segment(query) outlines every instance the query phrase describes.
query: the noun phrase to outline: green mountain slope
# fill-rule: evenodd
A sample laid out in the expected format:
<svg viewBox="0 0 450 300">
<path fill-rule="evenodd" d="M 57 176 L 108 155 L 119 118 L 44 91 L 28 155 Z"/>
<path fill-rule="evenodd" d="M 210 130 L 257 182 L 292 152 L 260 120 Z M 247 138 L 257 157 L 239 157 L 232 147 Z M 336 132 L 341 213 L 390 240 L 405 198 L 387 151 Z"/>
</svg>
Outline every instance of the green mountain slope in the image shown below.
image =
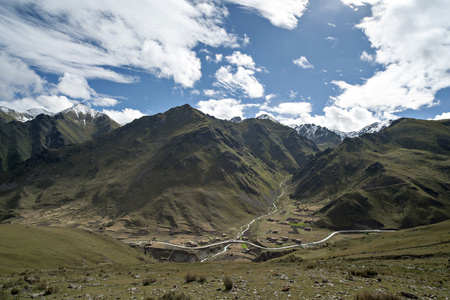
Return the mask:
<svg viewBox="0 0 450 300">
<path fill-rule="evenodd" d="M 115 231 L 119 221 L 131 230 L 146 232 L 197 232 L 223 230 L 242 224 L 253 216 L 267 210 L 278 190 L 280 182 L 317 150 L 313 143 L 297 135 L 292 129 L 267 120 L 249 120 L 238 124 L 213 118 L 186 105 L 172 109 L 165 113 L 139 119 L 108 134 L 83 144 L 65 147 L 57 151 L 44 151 L 18 167 L 14 172 L 3 175 L 0 186 L 4 187 L 0 194 L 3 207 L 3 219 L 19 214 L 26 218 L 25 222 L 45 222 Z M 45 215 L 49 207 L 54 207 L 55 214 Z M 34 214 L 25 215 L 27 211 L 42 212 Z M 19 215 L 15 220 L 21 222 Z"/>
<path fill-rule="evenodd" d="M 102 114 L 93 115 L 93 113 L 77 113 L 71 109 L 53 116 L 44 115 L 44 114 L 39 115 L 33 120 L 26 122 L 20 122 L 15 120 L 4 123 L 0 123 L 0 171 L 6 171 L 14 168 L 20 163 L 30 158 L 44 149 L 57 149 L 69 144 L 80 143 L 91 139 L 112 131 L 120 126 L 106 115 Z M 2 119 L 7 121 L 7 115 Z M 85 105 L 79 104 L 80 108 Z M 2 110 L 1 113 L 6 114 Z"/>
<path fill-rule="evenodd" d="M 142 263 L 145 259 L 141 253 L 135 251 L 125 244 L 110 237 L 78 229 L 28 226 L 20 225 L 6 225 L 2 224 L 0 228 L 1 243 L 0 244 L 0 273 L 8 273 L 34 269 L 54 269 L 65 267 L 95 266 L 99 264 L 137 265 Z"/>
<path fill-rule="evenodd" d="M 335 149 L 319 153 L 292 176 L 297 188 L 290 197 L 308 202 L 320 202 L 326 204 L 320 211 L 322 225 L 337 228 L 373 227 L 378 228 L 404 228 L 433 223 L 448 219 L 450 215 L 450 121 L 430 121 L 407 119 L 402 119 L 395 122 L 388 128 L 376 134 L 367 134 L 357 138 L 344 140 L 343 144 Z"/>
</svg>

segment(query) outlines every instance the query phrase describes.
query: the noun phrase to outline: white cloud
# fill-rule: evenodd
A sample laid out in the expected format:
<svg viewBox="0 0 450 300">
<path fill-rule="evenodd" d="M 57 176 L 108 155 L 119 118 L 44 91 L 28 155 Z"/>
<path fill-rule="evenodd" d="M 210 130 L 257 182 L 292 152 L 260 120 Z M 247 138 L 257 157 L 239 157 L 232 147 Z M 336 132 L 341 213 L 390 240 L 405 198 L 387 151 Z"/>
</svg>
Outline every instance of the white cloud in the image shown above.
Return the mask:
<svg viewBox="0 0 450 300">
<path fill-rule="evenodd" d="M 244 54 L 243 55 L 240 51 L 236 51 L 231 55 L 225 57 L 225 58 L 229 63 L 234 65 L 236 66 L 240 66 L 245 67 L 245 68 L 254 70 L 255 68 L 255 63 L 250 55 Z"/>
<path fill-rule="evenodd" d="M 41 92 L 46 82 L 32 70 L 21 60 L 10 56 L 5 53 L 0 53 L 0 98 L 6 100 L 13 100 L 17 95 L 26 96 L 36 93 Z"/>
<path fill-rule="evenodd" d="M 293 63 L 297 65 L 302 68 L 308 69 L 311 68 L 311 69 L 315 67 L 310 63 L 309 62 L 306 58 L 307 57 L 301 56 L 300 58 L 293 60 Z"/>
<path fill-rule="evenodd" d="M 328 25 L 332 27 L 336 27 L 336 25 L 332 23 L 327 23 Z"/>
<path fill-rule="evenodd" d="M 443 88 L 450 87 L 450 61 L 447 56 L 450 51 L 450 17 L 450 2 L 445 0 L 425 1 L 406 0 L 402 1 L 374 0 L 342 0 L 345 5 L 361 6 L 367 3 L 372 5 L 372 16 L 364 19 L 357 27 L 364 31 L 376 53 L 375 62 L 384 65 L 385 69 L 380 71 L 360 85 L 353 85 L 340 81 L 333 82 L 342 89 L 342 94 L 338 95 L 334 104 L 342 108 L 350 108 L 356 106 L 370 110 L 378 114 L 390 114 L 408 109 L 417 109 L 434 105 L 436 92 Z"/>
<path fill-rule="evenodd" d="M 118 104 L 118 100 L 107 97 L 100 97 L 89 85 L 86 79 L 78 75 L 72 74 L 66 72 L 63 77 L 60 77 L 58 85 L 56 86 L 58 91 L 63 94 L 72 98 L 85 100 L 85 102 L 89 103 L 95 106 L 114 106 Z"/>
<path fill-rule="evenodd" d="M 298 94 L 298 92 L 295 92 L 291 90 L 289 92 L 289 97 L 291 100 L 295 98 Z"/>
<path fill-rule="evenodd" d="M 215 74 L 217 82 L 214 83 L 215 86 L 219 86 L 224 88 L 233 92 L 242 91 L 247 97 L 254 98 L 259 98 L 264 96 L 264 88 L 262 84 L 254 77 L 255 71 L 244 68 L 240 66 L 235 70 L 230 66 L 222 66 Z"/>
<path fill-rule="evenodd" d="M 120 102 L 115 99 L 110 98 L 106 97 L 97 97 L 99 98 L 95 98 L 88 102 L 95 106 L 100 106 L 105 107 L 114 106 L 118 104 Z"/>
<path fill-rule="evenodd" d="M 374 56 L 369 54 L 365 51 L 363 51 L 360 56 L 360 60 L 363 61 L 370 62 L 372 62 L 376 59 L 373 57 Z"/>
<path fill-rule="evenodd" d="M 289 114 L 277 115 L 276 118 L 279 122 L 285 125 L 296 125 L 310 123 L 345 132 L 353 131 L 361 129 L 366 126 L 375 122 L 378 122 L 383 119 L 376 116 L 368 110 L 360 107 L 356 107 L 349 109 L 344 109 L 334 106 L 324 107 L 323 113 L 325 114 L 312 116 L 307 109 L 305 113 L 301 113 L 297 115 Z"/>
<path fill-rule="evenodd" d="M 196 106 L 199 110 L 206 114 L 208 114 L 220 119 L 228 120 L 234 117 L 239 117 L 243 118 L 244 112 L 248 107 L 258 106 L 254 104 L 242 104 L 240 100 L 231 99 L 212 100 L 202 101 L 198 102 Z"/>
<path fill-rule="evenodd" d="M 66 72 L 63 77 L 59 77 L 59 82 L 57 86 L 59 92 L 63 94 L 72 98 L 83 99 L 90 99 L 92 94 L 96 94 L 90 87 L 86 79 L 78 75 L 72 74 Z"/>
<path fill-rule="evenodd" d="M 298 20 L 303 14 L 310 0 L 276 0 L 278 1 L 270 0 L 224 0 L 231 3 L 238 4 L 246 8 L 255 12 L 263 17 L 267 19 L 275 26 L 276 26 L 288 29 L 293 29 L 297 26 Z"/>
<path fill-rule="evenodd" d="M 221 54 L 215 54 L 215 62 L 217 63 L 222 61 L 223 57 L 223 55 Z"/>
<path fill-rule="evenodd" d="M 450 112 L 447 112 L 443 113 L 440 115 L 435 116 L 434 120 L 439 120 L 450 119 Z"/>
<path fill-rule="evenodd" d="M 305 102 L 283 102 L 285 103 L 281 103 L 277 106 L 270 108 L 266 107 L 265 109 L 269 109 L 272 112 L 278 113 L 278 114 L 282 115 L 299 116 L 303 114 L 307 114 L 311 112 L 312 108 L 311 103 Z"/>
<path fill-rule="evenodd" d="M 28 97 L 20 99 L 9 101 L 0 101 L 0 106 L 5 106 L 14 110 L 19 111 L 25 111 L 34 108 L 44 109 L 54 113 L 56 113 L 71 107 L 80 102 L 71 100 L 64 96 L 58 96 L 54 95 L 50 96 L 42 95 L 35 98 Z"/>
<path fill-rule="evenodd" d="M 221 94 L 220 93 L 220 92 L 217 91 L 213 89 L 205 89 L 204 91 L 203 89 L 203 94 L 206 96 L 210 97 L 214 97 Z"/>
<path fill-rule="evenodd" d="M 192 87 L 201 76 L 201 67 L 199 59 L 193 49 L 200 43 L 213 47 L 238 45 L 238 39 L 234 34 L 230 34 L 223 28 L 223 21 L 229 14 L 225 6 L 209 1 L 169 0 L 164 1 L 154 0 L 139 0 L 128 2 L 118 0 L 102 1 L 79 0 L 71 2 L 46 0 L 37 2 L 29 0 L 16 1 L 4 0 L 0 8 L 0 48 L 10 55 L 14 55 L 33 66 L 50 73 L 61 74 L 66 72 L 86 78 L 99 78 L 120 82 L 132 82 L 138 80 L 120 71 L 122 67 L 140 70 L 165 78 L 171 78 L 177 83 L 185 87 Z"/>
<path fill-rule="evenodd" d="M 126 108 L 120 111 L 104 109 L 102 112 L 106 114 L 111 118 L 117 122 L 122 125 L 124 125 L 131 122 L 136 119 L 137 119 L 142 117 L 146 115 L 137 110 L 129 108 Z"/>
</svg>

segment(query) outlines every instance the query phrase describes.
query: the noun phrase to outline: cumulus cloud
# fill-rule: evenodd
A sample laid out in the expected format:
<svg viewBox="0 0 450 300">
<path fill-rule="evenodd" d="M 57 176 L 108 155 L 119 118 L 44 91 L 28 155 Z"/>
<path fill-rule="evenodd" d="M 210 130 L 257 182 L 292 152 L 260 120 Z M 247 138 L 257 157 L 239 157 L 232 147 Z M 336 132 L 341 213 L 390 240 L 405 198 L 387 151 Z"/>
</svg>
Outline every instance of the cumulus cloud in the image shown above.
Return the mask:
<svg viewBox="0 0 450 300">
<path fill-rule="evenodd" d="M 22 60 L 12 57 L 5 53 L 0 53 L 0 98 L 7 100 L 12 100 L 19 96 L 28 96 L 34 93 L 42 92 L 45 81 L 25 64 Z"/>
<path fill-rule="evenodd" d="M 305 102 L 285 102 L 273 107 L 270 107 L 267 102 L 260 108 L 263 110 L 269 111 L 280 115 L 301 116 L 301 115 L 310 113 L 312 109 L 311 103 Z"/>
<path fill-rule="evenodd" d="M 64 96 L 60 96 L 54 95 L 50 96 L 42 95 L 35 98 L 29 97 L 14 100 L 10 101 L 0 101 L 0 106 L 5 106 L 14 110 L 19 111 L 26 111 L 32 108 L 44 109 L 54 113 L 56 113 L 68 108 L 72 107 L 74 105 L 80 103 L 77 101 L 71 100 Z"/>
<path fill-rule="evenodd" d="M 83 100 L 87 103 L 91 104 L 95 106 L 114 106 L 118 104 L 118 100 L 107 97 L 102 97 L 97 94 L 97 92 L 90 87 L 86 79 L 78 75 L 73 74 L 65 72 L 63 77 L 60 77 L 58 85 L 56 87 L 59 92 L 60 93 L 69 97 L 72 98 Z"/>
<path fill-rule="evenodd" d="M 201 111 L 206 114 L 208 114 L 220 119 L 228 120 L 234 117 L 239 117 L 244 118 L 244 111 L 250 107 L 258 106 L 254 104 L 242 104 L 240 100 L 233 99 L 229 98 L 230 99 L 213 100 L 213 99 L 205 101 L 201 101 L 197 103 L 196 107 Z"/>
<path fill-rule="evenodd" d="M 118 100 L 106 97 L 97 97 L 99 98 L 95 98 L 88 102 L 95 106 L 108 107 L 117 105 L 119 102 Z"/>
<path fill-rule="evenodd" d="M 241 66 L 245 68 L 254 70 L 255 68 L 255 63 L 250 55 L 244 54 L 239 51 L 235 51 L 232 55 L 226 56 L 225 59 L 231 64 L 237 66 Z"/>
<path fill-rule="evenodd" d="M 211 47 L 226 46 L 237 46 L 238 40 L 236 36 L 223 29 L 223 21 L 229 13 L 225 6 L 209 1 L 169 0 L 164 1 L 152 0 L 137 0 L 130 3 L 118 0 L 104 1 L 81 0 L 70 2 L 44 0 L 37 2 L 29 0 L 16 1 L 5 0 L 0 7 L 0 46 L 3 51 L 47 72 L 58 74 L 66 72 L 88 78 L 100 78 L 120 82 L 134 82 L 136 78 L 119 71 L 123 67 L 147 72 L 163 78 L 170 78 L 184 87 L 192 87 L 201 76 L 201 63 L 193 49 L 200 43 Z"/>
<path fill-rule="evenodd" d="M 101 111 L 117 122 L 122 125 L 124 125 L 131 122 L 136 119 L 137 119 L 142 117 L 146 115 L 137 110 L 129 108 L 126 108 L 122 110 L 113 110 L 103 109 L 105 110 Z"/>
<path fill-rule="evenodd" d="M 365 51 L 363 51 L 360 56 L 361 61 L 372 62 L 376 59 L 373 57 L 374 56 L 369 54 Z"/>
<path fill-rule="evenodd" d="M 78 75 L 72 74 L 66 72 L 63 77 L 59 77 L 59 82 L 57 86 L 59 92 L 72 98 L 85 99 L 91 99 L 91 94 L 95 92 L 90 88 L 90 87 L 86 79 Z"/>
<path fill-rule="evenodd" d="M 307 69 L 314 68 L 314 66 L 310 63 L 309 62 L 306 58 L 307 57 L 301 56 L 300 58 L 293 60 L 293 63 L 302 68 Z"/>
<path fill-rule="evenodd" d="M 301 105 L 296 114 L 293 113 L 289 114 L 283 108 L 289 109 L 290 105 L 284 106 L 281 103 L 276 110 L 281 114 L 276 114 L 276 119 L 281 123 L 288 126 L 310 123 L 345 132 L 358 130 L 370 124 L 381 121 L 381 119 L 365 108 L 357 107 L 345 109 L 334 106 L 324 107 L 322 115 L 310 115 L 311 109 L 306 103 Z M 276 111 L 273 108 L 272 111 Z"/>
<path fill-rule="evenodd" d="M 247 69 L 241 66 L 237 67 L 237 70 L 232 68 L 231 66 L 223 66 L 214 74 L 217 81 L 213 84 L 216 86 L 222 87 L 232 92 L 240 91 L 244 93 L 247 97 L 254 98 L 261 98 L 264 94 L 264 88 L 262 84 L 255 78 L 255 71 L 253 70 Z"/>
<path fill-rule="evenodd" d="M 443 113 L 440 115 L 435 116 L 434 120 L 439 120 L 450 119 L 450 112 L 447 112 Z"/>
<path fill-rule="evenodd" d="M 445 0 L 427 1 L 416 1 L 412 0 L 404 1 L 372 0 L 342 0 L 344 4 L 355 6 L 368 4 L 372 5 L 372 16 L 365 18 L 357 27 L 364 31 L 376 52 L 375 61 L 384 66 L 384 70 L 380 71 L 360 85 L 352 85 L 339 80 L 333 83 L 340 87 L 342 92 L 335 100 L 334 104 L 339 107 L 347 109 L 357 106 L 373 111 L 378 115 L 383 114 L 390 114 L 408 109 L 418 109 L 436 104 L 435 99 L 436 92 L 444 88 L 450 87 L 450 60 L 447 59 L 450 52 L 450 17 L 450 2 Z"/>
<path fill-rule="evenodd" d="M 245 8 L 255 12 L 256 13 L 267 19 L 275 26 L 288 29 L 293 29 L 297 26 L 298 20 L 303 14 L 307 7 L 309 0 L 279 0 L 275 1 L 271 0 L 225 0 L 228 2 L 238 4 Z"/>
</svg>

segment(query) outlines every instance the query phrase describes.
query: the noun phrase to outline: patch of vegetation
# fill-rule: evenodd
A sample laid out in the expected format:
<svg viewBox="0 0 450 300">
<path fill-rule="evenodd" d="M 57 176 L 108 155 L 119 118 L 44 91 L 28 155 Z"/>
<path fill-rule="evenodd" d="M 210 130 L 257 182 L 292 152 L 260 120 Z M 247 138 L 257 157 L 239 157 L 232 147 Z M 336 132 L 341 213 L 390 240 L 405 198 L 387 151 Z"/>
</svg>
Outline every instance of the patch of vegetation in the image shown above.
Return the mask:
<svg viewBox="0 0 450 300">
<path fill-rule="evenodd" d="M 163 300 L 188 300 L 192 299 L 191 297 L 186 295 L 182 292 L 178 292 L 172 291 L 165 294 L 161 297 L 158 299 Z"/>
<path fill-rule="evenodd" d="M 384 294 L 369 292 L 365 291 L 367 292 L 361 292 L 355 295 L 354 300 L 402 300 L 402 297 L 397 296 L 392 294 L 387 294 L 389 293 Z"/>
<path fill-rule="evenodd" d="M 234 281 L 232 280 L 230 276 L 226 275 L 223 278 L 223 282 L 225 289 L 225 290 L 229 290 L 233 289 L 234 285 Z"/>
<path fill-rule="evenodd" d="M 376 270 L 366 269 L 360 270 L 362 269 L 351 269 L 347 272 L 353 276 L 357 276 L 367 278 L 372 278 L 378 275 L 378 273 Z"/>
<path fill-rule="evenodd" d="M 157 280 L 156 276 L 152 275 L 150 276 L 146 277 L 148 278 L 143 279 L 142 284 L 143 282 L 143 286 L 147 286 L 149 285 L 157 282 Z"/>
<path fill-rule="evenodd" d="M 185 282 L 188 283 L 192 282 L 197 281 L 198 275 L 196 273 L 188 272 L 185 276 Z"/>
<path fill-rule="evenodd" d="M 0 266 L 1 264 L 0 273 L 6 273 L 14 271 L 23 271 L 29 269 L 48 269 L 62 267 L 75 267 L 85 265 L 96 265 L 100 263 L 134 265 L 143 263 L 141 253 L 131 248 L 125 244 L 103 234 L 98 234 L 83 230 L 77 229 L 49 227 L 42 227 L 6 224 L 0 225 L 0 235 L 2 239 L 0 246 Z M 39 278 L 29 278 L 30 284 L 36 284 Z M 148 257 L 144 257 L 144 262 L 149 262 L 152 260 Z"/>
</svg>

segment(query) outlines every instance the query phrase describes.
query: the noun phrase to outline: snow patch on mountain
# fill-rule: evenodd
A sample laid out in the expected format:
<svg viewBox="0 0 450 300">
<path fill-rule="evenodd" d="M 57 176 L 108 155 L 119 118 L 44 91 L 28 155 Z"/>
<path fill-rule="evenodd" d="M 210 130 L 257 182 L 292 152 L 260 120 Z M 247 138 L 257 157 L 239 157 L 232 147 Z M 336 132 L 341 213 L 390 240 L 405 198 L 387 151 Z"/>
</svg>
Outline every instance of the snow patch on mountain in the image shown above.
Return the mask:
<svg viewBox="0 0 450 300">
<path fill-rule="evenodd" d="M 243 119 L 241 117 L 237 116 L 232 118 L 228 121 L 235 123 L 239 123 L 243 121 Z"/>
<path fill-rule="evenodd" d="M 272 122 L 279 123 L 279 121 L 275 119 L 275 118 L 271 116 L 266 114 L 261 114 L 263 115 L 259 115 L 259 116 L 255 118 L 257 119 L 264 120 L 262 119 L 271 120 Z"/>
<path fill-rule="evenodd" d="M 90 115 L 94 118 L 99 116 L 103 114 L 83 104 L 79 103 L 72 107 L 62 111 L 58 114 L 66 114 L 70 112 L 71 112 L 75 113 L 78 118 L 82 118 L 79 116 L 81 115 L 85 116 Z"/>
</svg>

